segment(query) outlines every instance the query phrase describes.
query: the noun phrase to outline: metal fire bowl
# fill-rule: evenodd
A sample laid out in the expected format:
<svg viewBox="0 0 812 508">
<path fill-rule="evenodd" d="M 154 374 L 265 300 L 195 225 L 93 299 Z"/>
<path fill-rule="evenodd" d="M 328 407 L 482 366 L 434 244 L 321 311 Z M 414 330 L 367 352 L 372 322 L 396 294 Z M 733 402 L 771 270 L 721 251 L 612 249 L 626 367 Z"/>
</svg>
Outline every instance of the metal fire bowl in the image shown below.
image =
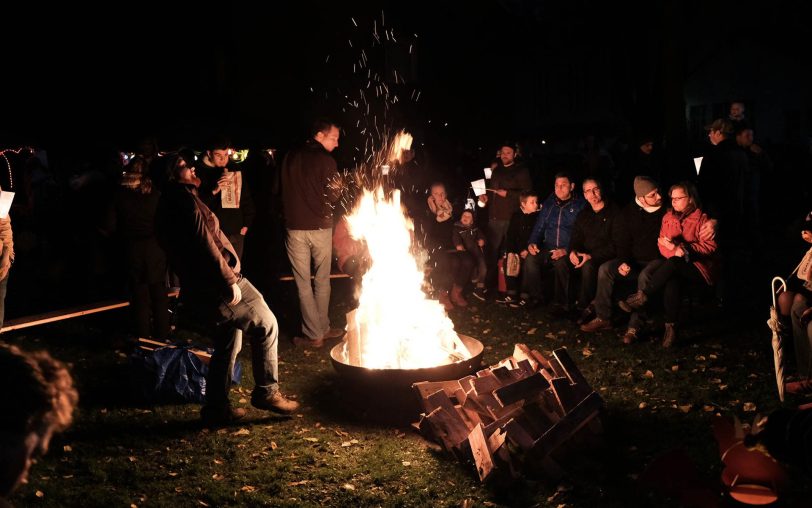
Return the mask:
<svg viewBox="0 0 812 508">
<path fill-rule="evenodd" d="M 412 388 L 412 384 L 421 381 L 443 381 L 459 379 L 475 373 L 481 367 L 483 350 L 483 344 L 474 338 L 459 334 L 461 341 L 465 344 L 472 356 L 466 360 L 434 367 L 413 369 L 375 369 L 350 365 L 341 361 L 343 342 L 333 347 L 331 351 L 331 359 L 334 367 L 339 376 L 339 384 L 341 391 L 341 403 L 351 410 L 349 414 L 365 421 L 374 421 L 386 424 L 402 425 L 417 421 L 423 408 L 416 393 Z"/>
<path fill-rule="evenodd" d="M 410 388 L 413 383 L 423 381 L 443 381 L 460 379 L 476 372 L 481 365 L 483 350 L 483 343 L 471 337 L 463 335 L 458 335 L 471 354 L 471 358 L 453 363 L 434 367 L 411 369 L 375 369 L 350 365 L 342 361 L 344 343 L 342 342 L 332 348 L 331 353 L 331 359 L 334 367 L 341 377 L 349 381 L 380 386 L 385 389 L 396 387 L 403 387 Z"/>
</svg>

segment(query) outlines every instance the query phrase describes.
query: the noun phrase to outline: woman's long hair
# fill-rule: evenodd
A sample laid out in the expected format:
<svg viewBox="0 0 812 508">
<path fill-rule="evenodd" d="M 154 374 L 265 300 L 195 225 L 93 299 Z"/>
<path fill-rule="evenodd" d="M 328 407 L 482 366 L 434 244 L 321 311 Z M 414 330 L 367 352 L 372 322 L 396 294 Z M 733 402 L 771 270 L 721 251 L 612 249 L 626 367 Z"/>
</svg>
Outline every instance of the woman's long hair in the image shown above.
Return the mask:
<svg viewBox="0 0 812 508">
<path fill-rule="evenodd" d="M 685 209 L 679 215 L 686 216 L 693 212 L 693 211 L 702 207 L 698 191 L 694 183 L 689 181 L 683 181 L 671 186 L 668 191 L 669 199 L 674 189 L 678 188 L 683 190 L 688 198 L 688 202 Z M 672 205 L 670 210 L 675 213 Z"/>
</svg>

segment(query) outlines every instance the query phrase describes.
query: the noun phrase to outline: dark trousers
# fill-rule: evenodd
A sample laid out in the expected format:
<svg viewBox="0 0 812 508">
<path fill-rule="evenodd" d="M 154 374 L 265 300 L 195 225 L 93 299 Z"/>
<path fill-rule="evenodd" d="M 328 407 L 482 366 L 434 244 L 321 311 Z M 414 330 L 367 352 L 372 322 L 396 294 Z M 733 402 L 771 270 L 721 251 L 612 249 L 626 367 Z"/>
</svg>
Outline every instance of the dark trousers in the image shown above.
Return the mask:
<svg viewBox="0 0 812 508">
<path fill-rule="evenodd" d="M 132 302 L 131 302 L 135 331 L 138 337 L 164 339 L 169 335 L 169 318 L 167 290 L 165 283 L 142 283 L 131 281 Z"/>
<path fill-rule="evenodd" d="M 686 284 L 704 282 L 702 275 L 694 265 L 685 261 L 683 257 L 674 256 L 662 262 L 652 274 L 647 284 L 641 288 L 646 295 L 650 296 L 663 289 L 663 300 L 665 312 L 665 323 L 677 323 L 681 301 L 682 289 Z"/>
</svg>

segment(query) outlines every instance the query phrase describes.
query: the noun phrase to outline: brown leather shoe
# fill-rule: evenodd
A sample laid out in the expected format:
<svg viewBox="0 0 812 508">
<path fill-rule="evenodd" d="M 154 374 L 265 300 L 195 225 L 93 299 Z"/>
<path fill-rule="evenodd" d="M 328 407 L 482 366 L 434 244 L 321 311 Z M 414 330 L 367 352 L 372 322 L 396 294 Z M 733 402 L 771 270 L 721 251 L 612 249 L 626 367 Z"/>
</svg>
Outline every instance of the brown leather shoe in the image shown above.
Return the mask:
<svg viewBox="0 0 812 508">
<path fill-rule="evenodd" d="M 322 339 L 309 339 L 309 338 L 297 336 L 293 338 L 293 342 L 295 346 L 300 347 L 311 348 L 316 349 L 321 348 L 324 344 Z"/>
<path fill-rule="evenodd" d="M 244 408 L 224 407 L 216 407 L 207 405 L 201 408 L 201 419 L 204 425 L 208 427 L 212 427 L 225 426 L 236 422 L 242 419 L 248 413 Z"/>
<path fill-rule="evenodd" d="M 610 320 L 605 320 L 599 317 L 597 317 L 592 320 L 580 326 L 580 330 L 584 332 L 592 333 L 600 331 L 612 329 L 612 324 Z"/>
<path fill-rule="evenodd" d="M 639 339 L 637 330 L 634 328 L 628 328 L 624 334 L 622 338 L 622 342 L 627 345 L 632 344 L 638 341 Z"/>
<path fill-rule="evenodd" d="M 329 328 L 322 337 L 322 339 L 329 339 L 340 338 L 345 334 L 345 330 L 342 328 Z"/>
<path fill-rule="evenodd" d="M 299 408 L 300 404 L 297 402 L 286 397 L 278 391 L 277 391 L 265 397 L 259 396 L 256 393 L 252 394 L 251 403 L 255 408 L 271 411 L 281 414 L 291 414 Z"/>
<path fill-rule="evenodd" d="M 626 312 L 630 313 L 635 311 L 643 306 L 647 302 L 648 298 L 646 294 L 642 290 L 638 290 L 637 292 L 631 295 L 624 300 L 618 302 L 619 307 Z"/>
</svg>

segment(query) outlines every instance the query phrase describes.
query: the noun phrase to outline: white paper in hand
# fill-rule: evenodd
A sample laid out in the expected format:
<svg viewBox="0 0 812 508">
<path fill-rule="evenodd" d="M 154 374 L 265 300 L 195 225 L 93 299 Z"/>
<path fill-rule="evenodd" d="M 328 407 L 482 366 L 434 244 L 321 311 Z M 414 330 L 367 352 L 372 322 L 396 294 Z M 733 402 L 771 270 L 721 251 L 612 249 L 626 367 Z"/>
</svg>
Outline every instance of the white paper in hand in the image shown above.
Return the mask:
<svg viewBox="0 0 812 508">
<path fill-rule="evenodd" d="M 8 216 L 9 212 L 15 193 L 8 191 L 0 191 L 0 218 L 5 218 Z"/>
<path fill-rule="evenodd" d="M 486 186 L 485 179 L 480 179 L 471 182 L 472 188 L 476 196 L 480 196 L 486 194 Z"/>
<path fill-rule="evenodd" d="M 491 179 L 492 173 L 493 170 L 489 167 L 486 167 L 483 169 L 486 180 L 487 179 Z"/>
<path fill-rule="evenodd" d="M 692 160 L 694 160 L 695 167 L 697 175 L 699 175 L 700 170 L 703 158 L 704 157 L 696 157 Z"/>
</svg>

